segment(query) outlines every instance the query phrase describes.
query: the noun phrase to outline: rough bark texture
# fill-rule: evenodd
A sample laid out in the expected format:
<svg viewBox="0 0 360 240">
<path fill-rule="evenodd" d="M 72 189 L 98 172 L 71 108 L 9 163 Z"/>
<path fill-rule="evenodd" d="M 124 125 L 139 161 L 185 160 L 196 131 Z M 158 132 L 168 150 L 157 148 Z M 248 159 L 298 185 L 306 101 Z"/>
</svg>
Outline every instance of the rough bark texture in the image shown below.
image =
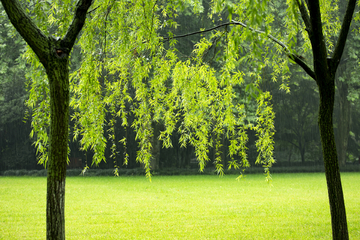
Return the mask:
<svg viewBox="0 0 360 240">
<path fill-rule="evenodd" d="M 349 239 L 348 232 L 346 214 L 345 206 L 342 187 L 338 162 L 332 119 L 334 102 L 335 86 L 334 82 L 332 80 L 332 84 L 326 84 L 319 86 L 320 96 L 319 123 L 325 167 L 325 172 L 327 183 L 332 225 L 332 231 L 333 239 Z"/>
<path fill-rule="evenodd" d="M 62 53 L 58 54 L 55 50 L 58 48 L 55 46 L 51 46 L 54 49 L 53 54 L 49 60 L 48 67 L 46 70 L 49 80 L 50 88 L 50 104 L 51 118 L 49 160 L 48 167 L 47 190 L 47 239 L 65 239 L 65 220 L 64 216 L 65 196 L 65 184 L 67 160 L 68 136 L 69 110 L 69 64 L 68 57 Z"/>
<path fill-rule="evenodd" d="M 18 0 L 1 0 L 10 20 L 14 26 L 38 57 L 45 69 L 48 77 L 50 90 L 50 109 L 51 113 L 50 134 L 50 141 L 48 167 L 47 190 L 47 205 L 46 209 L 47 223 L 47 239 L 65 239 L 65 217 L 64 213 L 65 199 L 65 185 L 68 145 L 69 102 L 69 55 L 76 39 L 85 22 L 87 11 L 92 4 L 92 0 L 79 0 L 77 4 L 74 17 L 64 38 L 57 41 L 51 37 L 46 37 L 27 15 Z"/>
</svg>

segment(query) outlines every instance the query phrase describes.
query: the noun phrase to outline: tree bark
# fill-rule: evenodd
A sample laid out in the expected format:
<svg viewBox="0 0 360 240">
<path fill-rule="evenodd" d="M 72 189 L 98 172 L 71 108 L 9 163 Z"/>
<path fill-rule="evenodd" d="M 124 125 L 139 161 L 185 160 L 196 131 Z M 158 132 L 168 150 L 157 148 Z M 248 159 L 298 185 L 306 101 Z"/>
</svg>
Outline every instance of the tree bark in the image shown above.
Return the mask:
<svg viewBox="0 0 360 240">
<path fill-rule="evenodd" d="M 319 123 L 322 146 L 324 161 L 326 179 L 327 183 L 332 225 L 332 231 L 333 239 L 349 239 L 348 232 L 345 205 L 341 181 L 338 161 L 332 119 L 334 103 L 335 89 L 334 80 L 331 84 L 326 84 L 319 86 L 320 98 L 319 119 Z"/>
<path fill-rule="evenodd" d="M 68 140 L 69 108 L 69 63 L 68 58 L 61 59 L 57 57 L 53 57 L 49 62 L 49 66 L 46 70 L 49 79 L 50 89 L 50 108 L 51 116 L 49 160 L 48 167 L 47 190 L 47 239 L 65 239 L 65 220 L 64 216 L 65 196 L 65 184 L 67 160 Z"/>
</svg>

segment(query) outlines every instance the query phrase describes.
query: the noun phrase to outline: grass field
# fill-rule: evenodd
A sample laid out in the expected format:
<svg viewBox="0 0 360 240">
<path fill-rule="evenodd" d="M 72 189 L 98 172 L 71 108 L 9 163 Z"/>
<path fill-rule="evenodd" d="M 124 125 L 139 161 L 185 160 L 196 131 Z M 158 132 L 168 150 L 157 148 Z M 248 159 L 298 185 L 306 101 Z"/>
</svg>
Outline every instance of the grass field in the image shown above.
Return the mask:
<svg viewBox="0 0 360 240">
<path fill-rule="evenodd" d="M 151 183 L 144 177 L 68 177 L 66 188 L 66 239 L 331 239 L 330 217 L 325 178 L 323 173 L 311 174 L 274 174 L 272 186 L 266 183 L 263 175 L 248 175 L 244 180 L 236 181 L 233 175 L 220 178 L 216 176 L 154 176 Z M 46 177 L 0 177 L 0 239 L 45 239 Z M 350 239 L 360 239 L 360 173 L 343 173 L 342 178 L 346 205 Z"/>
</svg>

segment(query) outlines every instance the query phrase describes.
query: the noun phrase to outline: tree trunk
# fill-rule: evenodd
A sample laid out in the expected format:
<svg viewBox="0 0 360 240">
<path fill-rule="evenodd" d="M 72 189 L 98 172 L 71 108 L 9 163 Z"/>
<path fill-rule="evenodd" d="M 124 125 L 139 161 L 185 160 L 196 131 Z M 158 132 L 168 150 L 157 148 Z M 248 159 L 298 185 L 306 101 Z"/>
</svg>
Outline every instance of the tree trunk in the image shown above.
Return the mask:
<svg viewBox="0 0 360 240">
<path fill-rule="evenodd" d="M 299 142 L 299 147 L 301 159 L 301 163 L 304 164 L 305 162 L 305 144 L 306 143 L 302 144 L 302 139 L 300 139 Z"/>
<path fill-rule="evenodd" d="M 151 161 L 150 165 L 152 170 L 157 170 L 159 169 L 160 153 L 161 147 L 161 143 L 159 139 L 158 140 L 160 133 L 160 129 L 161 125 L 160 124 L 156 122 L 152 122 L 153 134 L 152 139 L 151 137 L 152 151 L 151 149 L 152 154 Z"/>
<path fill-rule="evenodd" d="M 321 138 L 328 192 L 331 216 L 332 228 L 332 235 L 334 240 L 345 239 L 349 239 L 347 226 L 346 213 L 340 175 L 333 126 L 333 114 L 335 94 L 335 74 L 345 46 L 346 40 L 356 3 L 356 0 L 352 0 L 348 1 L 348 5 L 339 36 L 334 52 L 329 59 L 323 33 L 323 25 L 321 19 L 320 4 L 319 0 L 307 1 L 310 17 L 303 7 L 299 5 L 305 24 L 312 30 L 308 31 L 312 46 L 314 70 L 314 75 L 310 72 L 317 84 L 319 89 L 320 98 L 319 117 L 319 126 Z"/>
<path fill-rule="evenodd" d="M 69 104 L 69 73 L 68 58 L 60 59 L 53 57 L 50 62 L 47 72 L 50 85 L 50 105 L 51 117 L 50 142 L 48 166 L 47 181 L 47 239 L 65 239 L 65 216 L 64 212 L 65 200 L 65 185 L 68 145 Z"/>
<path fill-rule="evenodd" d="M 334 81 L 322 81 L 328 83 L 332 82 L 332 84 L 325 84 L 319 85 L 320 98 L 319 119 L 319 125 L 322 145 L 324 160 L 326 178 L 328 191 L 332 225 L 332 231 L 333 239 L 348 239 L 348 232 L 345 206 L 342 187 L 337 156 L 335 140 L 332 120 L 334 104 L 335 90 L 335 86 Z"/>
<path fill-rule="evenodd" d="M 291 144 L 288 157 L 288 163 L 292 162 L 291 161 L 291 157 L 293 152 L 293 147 Z"/>
</svg>

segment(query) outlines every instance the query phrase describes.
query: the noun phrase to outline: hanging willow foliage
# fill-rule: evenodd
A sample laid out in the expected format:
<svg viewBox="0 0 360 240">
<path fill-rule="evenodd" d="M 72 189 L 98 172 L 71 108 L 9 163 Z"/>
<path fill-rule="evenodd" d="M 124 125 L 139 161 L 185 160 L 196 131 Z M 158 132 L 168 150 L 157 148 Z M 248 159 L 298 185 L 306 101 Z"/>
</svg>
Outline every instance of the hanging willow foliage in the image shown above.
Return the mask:
<svg viewBox="0 0 360 240">
<path fill-rule="evenodd" d="M 243 1 L 244 5 L 214 1 L 208 21 L 221 20 L 221 12 L 225 4 L 231 11 L 231 18 L 240 21 L 247 20 L 249 28 L 229 24 L 226 30 L 220 28 L 203 37 L 195 44 L 192 54 L 186 59 L 180 58 L 177 40 L 172 32 L 177 26 L 176 18 L 178 13 L 185 10 L 199 15 L 203 9 L 201 2 L 185 1 L 128 1 L 100 0 L 94 2 L 93 9 L 89 11 L 87 21 L 78 44 L 81 49 L 81 65 L 73 71 L 70 77 L 71 105 L 74 111 L 72 119 L 75 123 L 74 137 L 79 140 L 83 150 L 91 149 L 94 153 L 93 162 L 97 164 L 105 160 L 104 156 L 107 140 L 115 141 L 114 130 L 109 134 L 105 132 L 105 126 L 113 126 L 114 121 L 121 121 L 124 128 L 132 127 L 136 132 L 136 138 L 139 144 L 136 160 L 144 164 L 147 177 L 151 177 L 150 168 L 153 131 L 152 123 L 156 122 L 165 125 L 159 137 L 165 147 L 172 147 L 171 136 L 175 131 L 179 133 L 181 146 L 194 145 L 201 172 L 209 160 L 208 153 L 210 147 L 220 148 L 219 136 L 225 135 L 230 141 L 229 152 L 231 159 L 228 166 L 224 166 L 218 153 L 215 162 L 217 172 L 222 175 L 225 168 L 237 168 L 250 166 L 246 154 L 249 129 L 256 131 L 258 138 L 256 145 L 259 152 L 257 163 L 263 164 L 266 171 L 274 163 L 273 154 L 274 114 L 272 110 L 270 92 L 261 92 L 259 85 L 262 80 L 262 73 L 265 68 L 282 69 L 287 66 L 287 61 L 274 59 L 272 54 L 263 53 L 262 47 L 269 48 L 269 40 L 260 36 L 270 34 L 273 18 L 267 16 L 266 4 L 253 1 Z M 33 110 L 33 135 L 37 136 L 36 144 L 42 157 L 42 162 L 46 162 L 47 133 L 49 116 L 42 116 L 48 106 L 46 94 L 46 82 L 45 75 L 32 70 L 32 88 L 28 104 Z M 63 9 L 72 10 L 72 1 L 53 1 L 47 8 L 54 13 L 40 19 L 49 31 L 61 36 L 68 23 L 65 18 L 61 25 L 54 26 L 57 16 L 64 16 Z M 221 53 L 218 59 L 220 66 L 212 66 L 204 57 L 219 38 L 221 42 Z M 248 112 L 244 99 L 248 99 L 258 106 L 256 112 Z M 27 57 L 36 67 L 36 58 L 28 52 Z M 131 126 L 127 123 L 129 114 L 133 114 L 135 118 Z M 106 114 L 112 114 L 111 122 L 106 122 Z M 120 135 L 121 143 L 126 145 L 126 140 Z M 264 28 L 263 32 L 253 32 L 258 28 Z M 272 77 L 276 80 L 281 70 Z M 244 46 L 251 51 L 242 52 Z M 239 96 L 238 88 L 245 94 Z M 163 36 L 165 29 L 168 35 Z"/>
</svg>

